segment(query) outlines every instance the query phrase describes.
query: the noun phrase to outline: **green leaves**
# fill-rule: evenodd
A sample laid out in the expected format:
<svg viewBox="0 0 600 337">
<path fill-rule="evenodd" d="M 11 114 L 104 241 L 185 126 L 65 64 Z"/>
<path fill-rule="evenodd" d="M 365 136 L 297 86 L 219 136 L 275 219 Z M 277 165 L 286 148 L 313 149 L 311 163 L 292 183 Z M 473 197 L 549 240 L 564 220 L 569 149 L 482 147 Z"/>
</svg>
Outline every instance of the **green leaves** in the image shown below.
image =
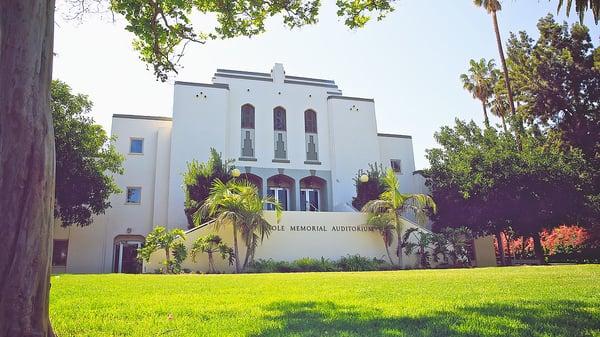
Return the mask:
<svg viewBox="0 0 600 337">
<path fill-rule="evenodd" d="M 390 13 L 394 11 L 392 4 L 393 1 L 385 0 L 337 0 L 336 3 L 338 7 L 337 15 L 343 18 L 345 25 L 352 29 L 364 27 L 371 19 L 371 17 L 375 16 L 378 22 L 384 18 Z"/>
<path fill-rule="evenodd" d="M 570 15 L 573 4 L 575 4 L 575 9 L 582 23 L 586 12 L 591 9 L 596 25 L 600 19 L 600 0 L 564 0 L 558 0 L 558 6 L 557 11 L 559 11 L 565 6 L 565 11 L 568 17 Z"/>
<path fill-rule="evenodd" d="M 86 226 L 91 224 L 93 215 L 102 214 L 110 205 L 109 198 L 112 194 L 121 192 L 112 175 L 122 173 L 123 169 L 121 165 L 124 159 L 122 155 L 117 152 L 114 146 L 114 139 L 109 138 L 105 131 L 88 116 L 93 104 L 86 95 L 72 93 L 71 88 L 65 83 L 55 79 L 51 84 L 51 105 L 55 137 L 56 165 L 55 192 L 56 199 L 55 218 L 59 218 L 63 227 L 74 225 Z"/>
<path fill-rule="evenodd" d="M 187 250 L 183 243 L 185 239 L 185 232 L 181 229 L 173 229 L 169 231 L 165 227 L 157 226 L 147 235 L 143 247 L 138 250 L 138 258 L 148 262 L 150 259 L 153 253 L 161 249 L 165 251 L 165 259 L 163 263 L 165 266 L 165 273 L 181 273 L 181 264 L 187 256 Z"/>
</svg>

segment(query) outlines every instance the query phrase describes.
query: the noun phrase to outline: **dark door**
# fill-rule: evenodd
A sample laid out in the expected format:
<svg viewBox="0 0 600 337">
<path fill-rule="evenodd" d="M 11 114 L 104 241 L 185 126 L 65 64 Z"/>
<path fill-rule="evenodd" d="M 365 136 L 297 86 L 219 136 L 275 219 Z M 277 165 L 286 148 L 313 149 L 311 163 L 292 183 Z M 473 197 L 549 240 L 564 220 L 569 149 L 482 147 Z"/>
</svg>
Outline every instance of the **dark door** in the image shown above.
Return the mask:
<svg viewBox="0 0 600 337">
<path fill-rule="evenodd" d="M 115 245 L 115 255 L 114 272 L 121 273 L 141 273 L 142 266 L 140 261 L 137 258 L 137 251 L 141 244 L 137 242 L 120 242 Z"/>
</svg>

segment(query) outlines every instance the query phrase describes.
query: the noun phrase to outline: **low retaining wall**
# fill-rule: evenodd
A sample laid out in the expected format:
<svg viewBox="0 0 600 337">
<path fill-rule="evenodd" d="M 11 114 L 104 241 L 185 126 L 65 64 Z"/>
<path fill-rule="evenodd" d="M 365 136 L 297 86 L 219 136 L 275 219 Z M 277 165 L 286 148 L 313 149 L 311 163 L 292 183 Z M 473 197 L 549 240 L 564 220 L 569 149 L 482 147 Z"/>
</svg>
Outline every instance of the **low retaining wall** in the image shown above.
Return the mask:
<svg viewBox="0 0 600 337">
<path fill-rule="evenodd" d="M 335 260 L 347 255 L 360 255 L 366 257 L 388 260 L 384 245 L 379 232 L 366 224 L 367 218 L 365 214 L 356 212 L 284 212 L 278 224 L 275 220 L 275 213 L 271 211 L 265 211 L 265 218 L 273 225 L 273 232 L 256 248 L 255 259 L 270 259 L 284 261 L 292 261 L 303 257 L 324 258 Z M 199 237 L 211 233 L 217 233 L 231 247 L 233 247 L 233 235 L 232 228 L 228 226 L 216 230 L 213 224 L 187 232 L 185 243 L 188 251 L 194 241 Z M 196 257 L 195 263 L 189 256 L 184 262 L 182 267 L 194 271 L 206 272 L 208 268 L 208 258 L 206 254 L 201 254 Z M 164 259 L 164 251 L 158 251 L 153 254 L 149 262 L 144 263 L 143 272 L 155 272 L 162 267 L 161 263 Z M 215 254 L 214 257 L 216 269 L 221 272 L 231 272 L 235 269 Z M 403 257 L 403 267 L 414 267 L 417 263 L 417 255 Z M 246 248 L 238 236 L 240 261 L 244 260 Z M 405 229 L 417 226 L 404 220 Z M 394 259 L 395 243 L 389 249 Z"/>
</svg>

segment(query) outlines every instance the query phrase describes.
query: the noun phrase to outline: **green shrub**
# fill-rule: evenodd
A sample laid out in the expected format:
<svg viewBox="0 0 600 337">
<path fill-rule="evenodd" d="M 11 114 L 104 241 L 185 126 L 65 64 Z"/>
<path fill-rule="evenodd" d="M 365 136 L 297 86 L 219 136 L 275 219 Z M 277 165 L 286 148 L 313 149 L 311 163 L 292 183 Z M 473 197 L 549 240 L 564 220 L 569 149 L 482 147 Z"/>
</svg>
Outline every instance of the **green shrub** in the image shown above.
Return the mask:
<svg viewBox="0 0 600 337">
<path fill-rule="evenodd" d="M 371 271 L 380 270 L 381 266 L 386 264 L 385 261 L 374 258 L 372 259 L 360 256 L 361 255 L 349 255 L 342 258 L 336 262 L 338 269 L 342 271 Z"/>
<path fill-rule="evenodd" d="M 260 259 L 253 262 L 246 271 L 249 273 L 278 273 L 301 272 L 321 272 L 344 271 L 364 271 L 387 270 L 394 270 L 396 268 L 383 260 L 367 258 L 357 255 L 351 255 L 343 257 L 336 261 L 332 261 L 324 258 L 318 259 L 305 257 L 291 262 Z"/>
</svg>

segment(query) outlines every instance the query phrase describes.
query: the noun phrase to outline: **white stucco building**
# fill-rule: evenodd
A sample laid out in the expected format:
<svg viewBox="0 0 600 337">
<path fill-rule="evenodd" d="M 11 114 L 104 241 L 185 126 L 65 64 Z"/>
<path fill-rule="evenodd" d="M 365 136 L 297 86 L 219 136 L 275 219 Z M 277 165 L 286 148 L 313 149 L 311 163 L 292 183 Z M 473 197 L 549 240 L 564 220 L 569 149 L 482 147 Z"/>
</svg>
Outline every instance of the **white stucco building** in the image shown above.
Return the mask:
<svg viewBox="0 0 600 337">
<path fill-rule="evenodd" d="M 306 211 L 335 212 L 357 212 L 350 206 L 355 190 L 353 179 L 359 169 L 366 169 L 369 163 L 378 162 L 397 171 L 402 192 L 423 192 L 422 180 L 412 175 L 415 170 L 411 136 L 378 133 L 374 99 L 344 96 L 334 81 L 286 75 L 282 64 L 276 64 L 269 73 L 217 69 L 211 83 L 175 82 L 172 117 L 156 117 L 133 115 L 113 115 L 112 135 L 117 137 L 116 147 L 125 157 L 123 174 L 115 178 L 123 193 L 111 197 L 112 207 L 86 228 L 55 228 L 55 271 L 98 273 L 138 270 L 134 251 L 155 225 L 187 228 L 182 185 L 182 175 L 191 160 L 207 161 L 211 147 L 222 153 L 223 158 L 234 158 L 236 167 L 265 194 L 273 194 L 290 213 L 297 217 Z M 340 256 L 350 253 L 341 251 Z"/>
</svg>

